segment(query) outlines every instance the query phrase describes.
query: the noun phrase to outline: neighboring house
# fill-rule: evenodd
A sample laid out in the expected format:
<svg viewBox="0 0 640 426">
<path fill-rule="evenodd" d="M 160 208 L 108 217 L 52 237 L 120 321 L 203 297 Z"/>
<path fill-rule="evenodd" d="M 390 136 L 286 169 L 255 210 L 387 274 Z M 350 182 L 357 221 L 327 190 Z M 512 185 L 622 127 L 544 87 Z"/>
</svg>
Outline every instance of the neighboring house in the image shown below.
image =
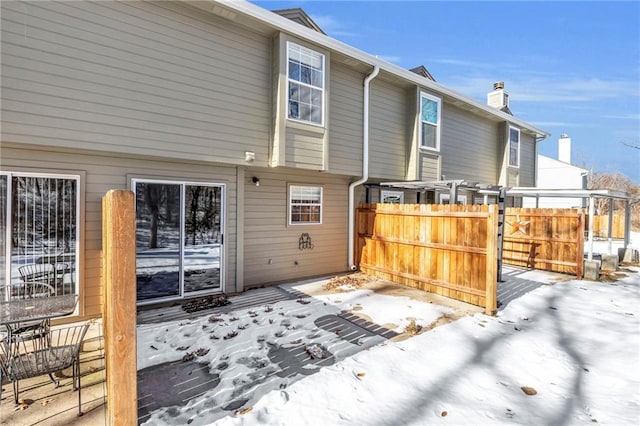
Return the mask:
<svg viewBox="0 0 640 426">
<path fill-rule="evenodd" d="M 587 189 L 589 170 L 571 164 L 571 138 L 566 134 L 562 134 L 558 141 L 558 159 L 554 159 L 546 156 L 540 155 L 537 156 L 537 181 L 535 187 L 539 189 Z M 586 199 L 578 198 L 539 197 L 537 201 L 537 207 L 544 208 L 582 208 L 586 207 Z M 536 207 L 536 198 L 527 197 L 523 199 L 523 207 Z"/>
<path fill-rule="evenodd" d="M 0 218 L 1 226 L 0 287 L 5 291 L 21 281 L 18 265 L 50 263 L 63 277 L 56 291 L 79 293 L 81 316 L 100 315 L 102 266 L 101 199 L 108 190 L 127 188 L 136 192 L 138 300 L 144 304 L 223 292 L 232 294 L 253 286 L 346 271 L 352 264 L 351 240 L 353 207 L 366 199 L 363 185 L 388 181 L 458 179 L 511 186 L 533 186 L 536 142 L 547 133 L 493 107 L 472 100 L 425 77 L 372 56 L 289 19 L 246 2 L 201 1 L 197 2 L 28 2 L 2 2 L 2 117 L 0 181 Z M 387 201 L 415 201 L 416 193 L 386 195 Z"/>
</svg>

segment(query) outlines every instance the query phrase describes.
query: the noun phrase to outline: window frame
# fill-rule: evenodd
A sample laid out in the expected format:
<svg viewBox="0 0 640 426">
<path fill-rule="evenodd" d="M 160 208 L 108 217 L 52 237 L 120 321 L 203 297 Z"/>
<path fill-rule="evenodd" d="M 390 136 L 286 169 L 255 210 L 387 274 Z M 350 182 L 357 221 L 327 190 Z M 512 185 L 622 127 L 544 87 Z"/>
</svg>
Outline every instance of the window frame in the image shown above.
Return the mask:
<svg viewBox="0 0 640 426">
<path fill-rule="evenodd" d="M 404 204 L 404 192 L 402 191 L 385 190 L 381 190 L 380 193 L 380 203 L 387 204 Z M 388 197 L 399 197 L 399 202 L 397 203 L 386 201 L 387 196 Z"/>
<path fill-rule="evenodd" d="M 47 179 L 65 179 L 75 181 L 75 205 L 74 209 L 75 219 L 75 247 L 73 251 L 75 258 L 74 262 L 73 281 L 73 295 L 80 296 L 81 290 L 80 285 L 81 269 L 82 265 L 80 255 L 83 244 L 83 235 L 81 215 L 84 198 L 83 193 L 84 189 L 82 185 L 83 181 L 83 175 L 75 173 L 63 173 L 13 170 L 1 170 L 0 176 L 6 176 L 7 180 L 6 194 L 8 203 L 7 206 L 0 205 L 0 209 L 4 210 L 6 214 L 6 220 L 3 231 L 5 235 L 5 245 L 0 249 L 6 261 L 8 262 L 0 272 L 5 278 L 4 286 L 11 286 L 12 267 L 12 259 L 13 223 L 12 224 L 13 212 L 13 177 L 25 177 Z M 81 307 L 79 303 L 71 316 L 77 316 Z M 9 300 L 10 296 L 10 292 L 5 292 L 5 300 Z"/>
<path fill-rule="evenodd" d="M 146 184 L 175 185 L 180 187 L 179 197 L 180 201 L 179 211 L 180 217 L 180 233 L 179 237 L 180 241 L 179 252 L 179 294 L 171 296 L 143 299 L 136 298 L 136 306 L 142 306 L 166 302 L 183 300 L 190 297 L 202 296 L 221 293 L 224 293 L 226 289 L 226 260 L 227 256 L 224 236 L 226 232 L 227 184 L 208 180 L 197 180 L 149 177 L 145 176 L 128 176 L 129 188 L 134 194 L 134 210 L 137 216 L 138 205 L 137 194 L 137 184 Z M 220 269 L 220 284 L 218 288 L 187 292 L 184 287 L 185 259 L 185 255 L 186 247 L 184 243 L 186 216 L 185 199 L 187 186 L 202 186 L 219 188 L 221 192 L 222 207 L 220 211 L 220 227 L 222 238 L 220 245 L 219 259 Z M 136 263 L 136 275 L 138 267 Z M 136 257 L 138 249 L 136 246 Z"/>
<path fill-rule="evenodd" d="M 507 131 L 507 143 L 508 167 L 516 168 L 520 167 L 521 143 L 521 132 L 519 128 L 509 125 Z M 516 151 L 517 151 L 516 155 L 515 164 L 512 164 L 511 149 L 511 145 L 512 141 L 511 138 L 511 134 L 512 130 L 515 130 L 518 136 L 517 141 Z"/>
<path fill-rule="evenodd" d="M 442 109 L 442 102 L 441 98 L 432 95 L 426 92 L 421 91 L 419 96 L 418 115 L 419 120 L 418 139 L 418 145 L 420 149 L 435 152 L 440 152 L 441 121 Z M 422 119 L 422 99 L 424 98 L 436 103 L 437 107 L 437 121 L 435 124 Z M 423 123 L 434 126 L 436 128 L 435 147 L 430 147 L 423 144 Z"/>
<path fill-rule="evenodd" d="M 286 49 L 285 59 L 286 63 L 286 85 L 285 89 L 286 95 L 286 115 L 287 119 L 292 121 L 320 127 L 324 127 L 326 119 L 325 120 L 326 90 L 326 55 L 323 53 L 292 41 L 286 41 L 285 49 Z M 291 82 L 317 90 L 321 90 L 321 104 L 320 106 L 321 118 L 319 123 L 309 120 L 293 117 L 290 116 L 290 91 L 289 87 Z M 319 56 L 321 61 L 322 71 L 321 87 L 290 78 L 290 48 L 291 46 L 299 48 L 301 52 L 306 51 Z"/>
<path fill-rule="evenodd" d="M 450 193 L 440 193 L 438 198 L 439 200 L 439 204 L 450 204 Z M 467 195 L 465 194 L 458 194 L 456 204 L 459 205 L 466 205 L 467 203 Z"/>
<path fill-rule="evenodd" d="M 298 226 L 321 225 L 323 224 L 323 220 L 324 188 L 322 185 L 302 184 L 288 184 L 287 207 L 287 222 L 288 226 Z M 320 209 L 319 214 L 319 218 L 317 222 L 294 222 L 292 219 L 292 208 L 294 205 L 303 206 L 313 206 L 318 205 Z M 292 203 L 292 193 L 293 189 L 298 187 L 307 188 L 317 188 L 320 190 L 320 194 L 319 203 Z"/>
</svg>

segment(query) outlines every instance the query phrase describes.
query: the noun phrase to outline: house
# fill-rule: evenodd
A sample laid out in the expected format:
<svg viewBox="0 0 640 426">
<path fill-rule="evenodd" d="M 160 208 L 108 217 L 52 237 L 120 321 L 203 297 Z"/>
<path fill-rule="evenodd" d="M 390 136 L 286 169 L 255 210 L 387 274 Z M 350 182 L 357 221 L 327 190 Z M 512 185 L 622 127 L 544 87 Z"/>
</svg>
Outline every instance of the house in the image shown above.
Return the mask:
<svg viewBox="0 0 640 426">
<path fill-rule="evenodd" d="M 556 159 L 541 155 L 537 155 L 537 179 L 535 187 L 539 189 L 565 189 L 582 190 L 587 189 L 589 170 L 575 165 L 571 164 L 571 139 L 568 135 L 563 133 L 558 141 L 558 158 Z M 564 198 L 556 197 L 539 197 L 536 202 L 535 198 L 527 197 L 523 199 L 523 207 L 558 208 L 586 208 L 586 198 L 582 198 L 568 197 Z"/>
<path fill-rule="evenodd" d="M 499 108 L 482 104 L 411 71 L 386 62 L 291 20 L 250 3 L 209 0 L 152 2 L 2 2 L 2 118 L 0 180 L 0 221 L 3 228 L 0 283 L 5 298 L 24 280 L 18 267 L 28 264 L 51 264 L 50 271 L 63 271 L 56 292 L 77 292 L 80 316 L 100 316 L 102 264 L 101 199 L 110 189 L 131 189 L 136 195 L 137 292 L 139 304 L 175 301 L 202 295 L 240 292 L 249 287 L 346 271 L 353 265 L 353 210 L 368 194 L 379 198 L 381 191 L 365 191 L 365 186 L 391 181 L 435 181 L 453 179 L 511 186 L 532 186 L 535 180 L 536 143 L 547 133 L 501 110 L 506 96 L 499 94 Z M 416 191 L 398 191 L 406 203 L 416 201 Z M 436 199 L 436 190 L 426 190 L 424 199 Z"/>
</svg>

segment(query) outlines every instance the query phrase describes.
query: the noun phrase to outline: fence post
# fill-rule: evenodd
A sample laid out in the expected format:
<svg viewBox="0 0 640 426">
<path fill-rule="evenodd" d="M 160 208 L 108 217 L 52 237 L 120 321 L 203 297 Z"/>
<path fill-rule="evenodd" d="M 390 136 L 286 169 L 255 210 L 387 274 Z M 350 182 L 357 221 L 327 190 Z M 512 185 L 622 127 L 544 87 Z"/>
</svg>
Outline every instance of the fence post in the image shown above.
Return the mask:
<svg viewBox="0 0 640 426">
<path fill-rule="evenodd" d="M 102 204 L 103 262 L 103 318 L 105 353 L 107 397 L 107 420 L 109 425 L 137 425 L 137 381 L 136 328 L 136 278 L 135 271 L 136 265 L 134 193 L 127 190 L 111 190 L 103 197 Z"/>
<path fill-rule="evenodd" d="M 486 304 L 485 313 L 488 315 L 494 315 L 497 309 L 497 289 L 498 241 L 498 223 L 496 205 L 488 205 L 486 255 Z"/>
<path fill-rule="evenodd" d="M 578 280 L 583 279 L 584 269 L 584 243 L 585 221 L 585 212 L 582 210 L 578 210 L 577 227 L 577 246 L 576 250 L 577 254 L 576 263 L 576 276 Z"/>
</svg>

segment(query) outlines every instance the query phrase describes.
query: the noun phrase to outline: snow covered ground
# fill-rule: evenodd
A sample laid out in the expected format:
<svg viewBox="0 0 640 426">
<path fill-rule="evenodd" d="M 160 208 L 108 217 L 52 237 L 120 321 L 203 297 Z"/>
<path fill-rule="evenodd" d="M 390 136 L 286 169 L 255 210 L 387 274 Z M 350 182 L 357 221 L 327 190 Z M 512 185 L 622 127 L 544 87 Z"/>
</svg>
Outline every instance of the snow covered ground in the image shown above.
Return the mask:
<svg viewBox="0 0 640 426">
<path fill-rule="evenodd" d="M 157 410 L 146 424 L 293 425 L 355 425 L 516 424 L 535 425 L 590 424 L 615 425 L 640 424 L 640 268 L 626 268 L 625 277 L 616 282 L 606 283 L 573 280 L 543 286 L 509 303 L 495 318 L 479 314 L 463 318 L 402 341 L 385 341 L 359 351 L 303 377 L 287 378 L 274 377 L 271 385 L 261 387 L 240 411 L 223 413 L 214 408 L 251 370 L 242 356 L 269 361 L 268 346 L 308 344 L 322 338 L 327 351 L 339 353 L 340 338 L 315 326 L 314 318 L 348 309 L 366 314 L 379 323 L 395 324 L 399 331 L 411 318 L 424 327 L 449 312 L 448 308 L 400 297 L 386 296 L 363 290 L 355 290 L 311 298 L 311 304 L 302 304 L 294 300 L 274 304 L 269 312 L 235 311 L 216 320 L 216 339 L 210 339 L 209 318 L 183 323 L 140 326 L 138 330 L 139 368 L 181 358 L 185 354 L 174 349 L 179 345 L 210 350 L 201 358 L 214 370 L 224 361 L 226 370 L 220 372 L 221 385 L 177 410 Z M 225 340 L 223 336 L 234 332 L 238 335 Z"/>
</svg>

